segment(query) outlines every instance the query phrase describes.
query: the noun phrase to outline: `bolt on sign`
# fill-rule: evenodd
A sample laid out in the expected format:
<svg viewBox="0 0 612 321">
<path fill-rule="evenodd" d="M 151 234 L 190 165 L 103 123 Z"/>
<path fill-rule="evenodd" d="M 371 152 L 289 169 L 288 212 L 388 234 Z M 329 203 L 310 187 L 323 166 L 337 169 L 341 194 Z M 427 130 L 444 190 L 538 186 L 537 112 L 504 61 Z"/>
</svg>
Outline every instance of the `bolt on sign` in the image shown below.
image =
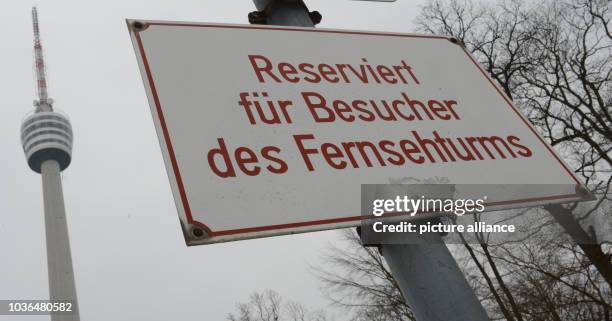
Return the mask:
<svg viewBox="0 0 612 321">
<path fill-rule="evenodd" d="M 193 245 L 355 226 L 361 221 L 360 184 L 384 184 L 408 178 L 442 177 L 452 184 L 506 184 L 507 188 L 490 203 L 495 209 L 522 207 L 583 200 L 582 184 L 459 42 L 443 36 L 307 28 L 127 20 L 187 244 Z M 550 184 L 550 188 L 512 190 L 512 184 Z M 479 198 L 490 191 L 479 191 Z"/>
</svg>

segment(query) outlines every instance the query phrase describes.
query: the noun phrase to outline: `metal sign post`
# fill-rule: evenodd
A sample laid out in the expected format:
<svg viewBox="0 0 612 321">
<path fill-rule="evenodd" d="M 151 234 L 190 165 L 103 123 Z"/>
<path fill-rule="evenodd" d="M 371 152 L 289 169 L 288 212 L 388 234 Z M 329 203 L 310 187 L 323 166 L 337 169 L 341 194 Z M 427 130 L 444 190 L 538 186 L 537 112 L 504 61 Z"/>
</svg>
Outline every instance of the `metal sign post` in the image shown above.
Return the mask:
<svg viewBox="0 0 612 321">
<path fill-rule="evenodd" d="M 490 320 L 451 254 L 438 233 L 427 233 L 419 236 L 413 233 L 403 233 L 406 244 L 384 244 L 379 246 L 395 279 L 399 285 L 405 298 L 412 309 L 418 321 L 462 321 L 466 320 L 477 321 L 486 321 Z M 311 16 L 320 21 L 320 16 L 317 12 L 310 13 L 303 1 L 263 0 L 254 0 L 256 7 L 259 11 L 249 14 L 250 23 L 283 25 L 290 26 L 315 27 Z"/>
</svg>

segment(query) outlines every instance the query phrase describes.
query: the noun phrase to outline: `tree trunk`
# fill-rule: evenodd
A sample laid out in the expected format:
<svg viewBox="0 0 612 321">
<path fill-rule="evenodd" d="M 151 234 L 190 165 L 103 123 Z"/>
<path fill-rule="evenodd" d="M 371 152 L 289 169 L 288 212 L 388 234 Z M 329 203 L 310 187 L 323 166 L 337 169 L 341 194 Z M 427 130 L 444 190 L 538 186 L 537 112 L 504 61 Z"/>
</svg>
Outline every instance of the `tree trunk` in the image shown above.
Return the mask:
<svg viewBox="0 0 612 321">
<path fill-rule="evenodd" d="M 578 245 L 603 277 L 611 288 L 612 286 L 612 267 L 611 256 L 605 254 L 602 250 L 600 245 L 595 242 L 584 230 L 573 216 L 572 211 L 560 205 L 557 204 L 553 205 L 548 205 L 544 207 L 566 231 Z"/>
</svg>

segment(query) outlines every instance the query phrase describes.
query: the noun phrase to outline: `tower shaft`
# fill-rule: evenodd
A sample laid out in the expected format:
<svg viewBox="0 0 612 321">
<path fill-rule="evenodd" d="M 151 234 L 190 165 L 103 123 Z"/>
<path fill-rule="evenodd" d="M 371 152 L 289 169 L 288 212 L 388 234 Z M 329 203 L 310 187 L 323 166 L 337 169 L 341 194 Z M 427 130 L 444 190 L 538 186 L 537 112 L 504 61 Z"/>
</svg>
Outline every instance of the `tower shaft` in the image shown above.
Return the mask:
<svg viewBox="0 0 612 321">
<path fill-rule="evenodd" d="M 61 314 L 52 314 L 51 321 L 78 321 L 79 319 L 77 298 L 68 231 L 62 187 L 60 172 L 60 166 L 58 162 L 52 159 L 42 162 L 41 169 L 43 189 L 46 238 L 49 284 L 50 300 L 55 301 L 71 301 L 73 313 L 60 315 Z"/>
</svg>

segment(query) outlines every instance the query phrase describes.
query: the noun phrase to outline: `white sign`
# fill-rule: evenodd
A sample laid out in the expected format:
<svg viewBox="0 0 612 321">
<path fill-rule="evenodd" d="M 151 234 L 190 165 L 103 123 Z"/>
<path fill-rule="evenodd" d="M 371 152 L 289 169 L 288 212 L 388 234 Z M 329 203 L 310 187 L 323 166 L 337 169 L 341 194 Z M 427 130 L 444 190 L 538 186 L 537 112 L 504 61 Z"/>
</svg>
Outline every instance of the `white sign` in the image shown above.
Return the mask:
<svg viewBox="0 0 612 321">
<path fill-rule="evenodd" d="M 354 226 L 360 222 L 360 184 L 384 184 L 410 178 L 442 177 L 453 184 L 552 184 L 550 188 L 516 189 L 508 188 L 489 205 L 501 208 L 533 206 L 545 203 L 576 201 L 582 199 L 576 189 L 581 183 L 461 45 L 442 36 L 298 28 L 147 21 L 128 22 L 187 243 L 191 245 Z"/>
</svg>

